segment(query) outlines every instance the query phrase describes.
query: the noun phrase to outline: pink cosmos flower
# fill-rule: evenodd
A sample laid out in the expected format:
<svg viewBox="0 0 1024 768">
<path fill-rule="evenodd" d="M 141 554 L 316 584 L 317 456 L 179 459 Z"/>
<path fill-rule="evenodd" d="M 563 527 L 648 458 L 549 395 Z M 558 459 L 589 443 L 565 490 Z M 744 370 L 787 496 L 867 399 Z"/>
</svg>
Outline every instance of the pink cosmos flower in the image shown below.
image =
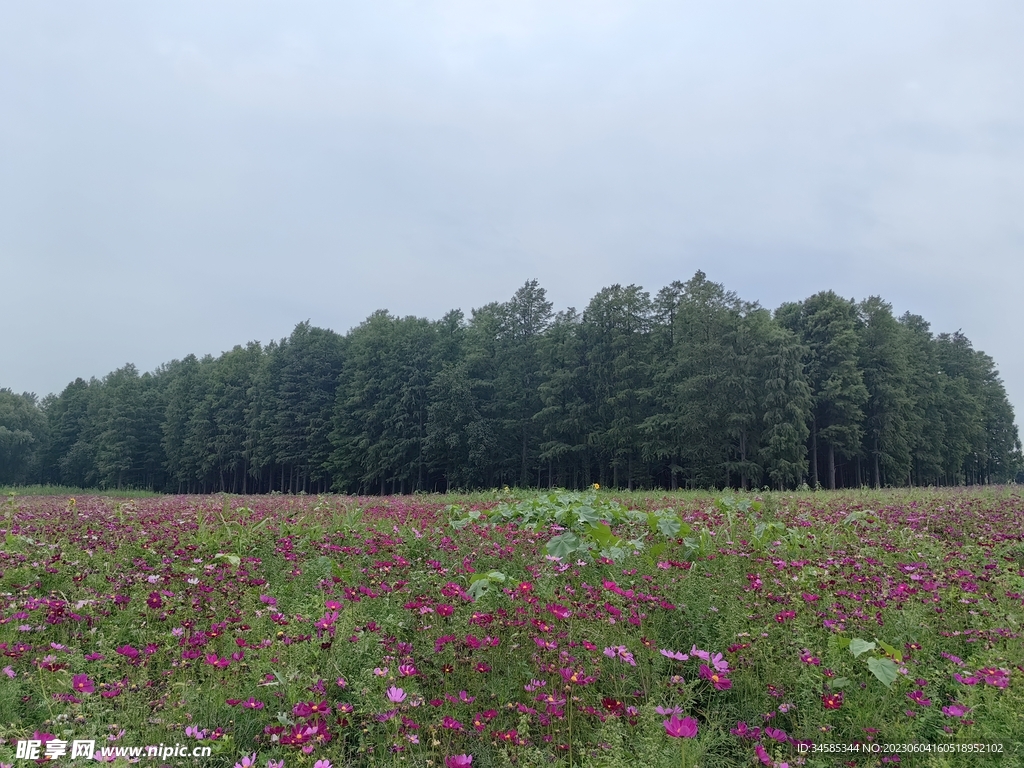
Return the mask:
<svg viewBox="0 0 1024 768">
<path fill-rule="evenodd" d="M 730 689 L 732 685 L 731 681 L 715 670 L 715 671 L 703 663 L 700 667 L 700 676 L 704 679 L 710 681 L 715 689 L 721 691 Z"/>
<path fill-rule="evenodd" d="M 564 619 L 571 617 L 571 612 L 567 607 L 557 604 L 549 604 L 546 609 L 557 618 Z"/>
<path fill-rule="evenodd" d="M 628 651 L 627 646 L 611 646 L 605 648 L 603 652 L 606 657 L 614 659 L 618 658 L 624 662 L 632 666 L 636 666 L 636 662 L 632 653 Z"/>
<path fill-rule="evenodd" d="M 76 692 L 88 694 L 93 693 L 95 690 L 94 682 L 85 674 L 77 674 L 73 676 L 72 685 L 73 688 Z"/>
<path fill-rule="evenodd" d="M 327 759 L 320 759 L 314 764 L 313 768 L 333 768 L 331 762 Z"/>
<path fill-rule="evenodd" d="M 400 703 L 406 700 L 407 695 L 403 689 L 395 686 L 391 686 L 386 690 L 387 699 L 392 703 Z"/>
<path fill-rule="evenodd" d="M 242 757 L 241 761 L 235 764 L 234 768 L 253 768 L 256 764 L 256 754 L 252 753 L 251 755 Z"/>
<path fill-rule="evenodd" d="M 673 738 L 693 738 L 697 735 L 698 729 L 698 722 L 692 717 L 681 718 L 673 714 L 671 717 L 663 722 L 667 735 Z"/>
<path fill-rule="evenodd" d="M 668 658 L 680 661 L 686 661 L 689 659 L 689 655 L 683 653 L 670 650 L 666 649 L 661 649 L 660 654 Z"/>
<path fill-rule="evenodd" d="M 931 700 L 927 698 L 921 690 L 916 690 L 907 694 L 907 697 L 923 708 L 931 705 Z"/>
<path fill-rule="evenodd" d="M 445 764 L 446 768 L 470 768 L 472 763 L 472 756 L 464 754 L 448 756 L 445 759 Z"/>
<path fill-rule="evenodd" d="M 968 713 L 970 709 L 959 704 L 955 703 L 951 705 L 942 707 L 943 714 L 949 717 L 957 718 L 962 717 Z"/>
</svg>

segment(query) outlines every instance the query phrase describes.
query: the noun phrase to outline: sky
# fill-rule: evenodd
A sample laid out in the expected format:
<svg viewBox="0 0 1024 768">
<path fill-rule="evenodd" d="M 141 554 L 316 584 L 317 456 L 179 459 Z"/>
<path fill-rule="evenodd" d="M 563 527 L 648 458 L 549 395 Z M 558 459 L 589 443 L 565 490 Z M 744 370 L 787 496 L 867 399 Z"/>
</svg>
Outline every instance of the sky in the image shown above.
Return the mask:
<svg viewBox="0 0 1024 768">
<path fill-rule="evenodd" d="M 303 320 L 344 333 L 378 309 L 432 318 L 505 299 L 536 277 L 557 309 L 583 308 L 603 286 L 639 284 L 652 293 L 699 270 L 744 298 L 770 308 L 829 289 L 858 301 L 874 294 L 931 322 L 934 333 L 960 330 L 995 360 L 1017 414 L 1024 408 L 1024 366 L 1016 308 L 1024 278 L 1024 9 L 1020 2 L 771 2 L 479 1 L 271 2 L 263 0 L 158 3 L 38 1 L 0 4 L 0 387 L 46 395 L 78 378 L 100 377 L 130 362 L 143 372 L 192 353 L 215 355 L 251 340 L 281 339 Z"/>
</svg>

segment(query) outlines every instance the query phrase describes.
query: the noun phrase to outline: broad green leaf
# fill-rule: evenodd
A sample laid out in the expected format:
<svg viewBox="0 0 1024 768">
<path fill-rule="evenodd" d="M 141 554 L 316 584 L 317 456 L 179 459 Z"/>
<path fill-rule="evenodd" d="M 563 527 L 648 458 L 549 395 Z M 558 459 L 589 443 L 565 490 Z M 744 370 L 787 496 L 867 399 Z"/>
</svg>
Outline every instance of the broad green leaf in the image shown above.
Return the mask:
<svg viewBox="0 0 1024 768">
<path fill-rule="evenodd" d="M 619 544 L 620 539 L 612 533 L 611 529 L 607 524 L 600 522 L 593 526 L 589 533 L 591 538 L 597 543 L 599 547 L 604 548 Z"/>
<path fill-rule="evenodd" d="M 627 553 L 626 550 L 619 546 L 612 546 L 601 550 L 600 554 L 613 560 L 618 562 L 625 558 Z"/>
<path fill-rule="evenodd" d="M 582 506 L 576 510 L 576 517 L 580 522 L 594 524 L 598 523 L 601 519 L 601 515 L 592 508 L 588 506 Z"/>
<path fill-rule="evenodd" d="M 672 538 L 678 535 L 681 527 L 681 522 L 678 516 L 674 514 L 670 516 L 666 515 L 659 515 L 657 526 L 660 533 L 667 537 Z"/>
<path fill-rule="evenodd" d="M 475 601 L 479 600 L 488 590 L 491 582 L 482 574 L 481 577 L 471 583 L 469 588 L 467 591 L 471 598 Z"/>
<path fill-rule="evenodd" d="M 866 652 L 872 651 L 876 649 L 876 644 L 859 638 L 855 638 L 850 641 L 849 650 L 854 657 L 857 658 L 861 655 Z"/>
<path fill-rule="evenodd" d="M 889 656 L 897 662 L 902 662 L 903 659 L 901 651 L 886 643 L 881 641 L 877 641 L 880 648 Z"/>
<path fill-rule="evenodd" d="M 567 557 L 580 548 L 581 542 L 580 537 L 573 532 L 569 531 L 556 536 L 547 542 L 546 547 L 547 552 L 554 557 L 563 558 Z"/>
<path fill-rule="evenodd" d="M 215 557 L 215 559 L 224 559 L 232 565 L 237 567 L 240 563 L 240 557 L 236 555 L 232 554 L 224 553 L 218 553 Z"/>
<path fill-rule="evenodd" d="M 833 689 L 839 690 L 849 685 L 851 681 L 845 677 L 840 677 L 830 681 L 829 686 Z"/>
<path fill-rule="evenodd" d="M 873 657 L 868 657 L 867 662 L 868 668 L 878 680 L 888 687 L 896 680 L 898 673 L 898 665 L 892 659 Z"/>
</svg>

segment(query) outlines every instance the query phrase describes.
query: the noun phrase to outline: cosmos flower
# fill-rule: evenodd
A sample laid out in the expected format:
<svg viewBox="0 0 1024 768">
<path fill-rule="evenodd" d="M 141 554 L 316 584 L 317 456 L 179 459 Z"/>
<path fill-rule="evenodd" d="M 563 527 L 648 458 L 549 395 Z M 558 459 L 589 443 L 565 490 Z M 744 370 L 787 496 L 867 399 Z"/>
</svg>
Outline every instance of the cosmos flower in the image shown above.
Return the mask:
<svg viewBox="0 0 1024 768">
<path fill-rule="evenodd" d="M 72 686 L 75 691 L 80 693 L 89 694 L 93 693 L 95 690 L 94 682 L 85 674 L 77 674 L 73 676 L 72 682 Z"/>
<path fill-rule="evenodd" d="M 698 723 L 694 718 L 690 717 L 681 718 L 673 714 L 669 719 L 662 721 L 666 732 L 671 738 L 693 738 L 697 735 L 698 729 Z"/>
<path fill-rule="evenodd" d="M 406 692 L 401 688 L 394 686 L 392 686 L 387 689 L 386 694 L 388 700 L 392 703 L 400 703 L 406 700 L 407 696 Z"/>
</svg>

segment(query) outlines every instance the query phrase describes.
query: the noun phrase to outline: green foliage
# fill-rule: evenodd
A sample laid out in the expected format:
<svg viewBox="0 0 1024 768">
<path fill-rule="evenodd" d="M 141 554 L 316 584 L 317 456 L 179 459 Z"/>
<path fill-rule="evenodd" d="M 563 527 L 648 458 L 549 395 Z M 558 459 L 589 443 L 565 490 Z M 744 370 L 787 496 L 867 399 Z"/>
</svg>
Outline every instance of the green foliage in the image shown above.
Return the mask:
<svg viewBox="0 0 1024 768">
<path fill-rule="evenodd" d="M 488 513 L 475 509 L 451 519 L 449 524 L 458 530 L 472 523 L 511 524 L 537 532 L 553 529 L 561 531 L 550 538 L 544 546 L 549 556 L 559 560 L 606 558 L 618 562 L 630 555 L 642 553 L 648 546 L 648 538 L 673 539 L 684 536 L 686 559 L 695 559 L 710 546 L 706 536 L 690 537 L 691 527 L 680 519 L 678 512 L 668 509 L 647 513 L 631 510 L 616 501 L 603 497 L 593 490 L 585 493 L 563 491 L 550 493 L 531 494 L 514 502 L 504 502 Z M 664 550 L 663 541 L 654 544 L 654 556 Z M 613 526 L 626 535 L 637 534 L 628 539 L 616 534 Z M 448 507 L 460 515 L 461 509 Z"/>
<path fill-rule="evenodd" d="M 923 318 L 908 314 L 895 320 L 891 306 L 876 296 L 857 303 L 827 291 L 769 312 L 698 273 L 652 294 L 635 285 L 605 287 L 582 309 L 556 314 L 537 280 L 529 280 L 507 300 L 475 308 L 468 317 L 456 309 L 437 321 L 377 312 L 344 335 L 299 322 L 287 339 L 235 347 L 218 357 L 190 355 L 143 374 L 129 364 L 100 379 L 78 380 L 42 400 L 0 389 L 0 485 L 45 484 L 107 489 L 139 488 L 176 493 L 418 493 L 490 488 L 664 488 L 771 488 L 986 484 L 1010 481 L 1024 468 L 1024 459 L 1012 408 L 994 362 L 959 332 L 934 335 Z"/>
</svg>

